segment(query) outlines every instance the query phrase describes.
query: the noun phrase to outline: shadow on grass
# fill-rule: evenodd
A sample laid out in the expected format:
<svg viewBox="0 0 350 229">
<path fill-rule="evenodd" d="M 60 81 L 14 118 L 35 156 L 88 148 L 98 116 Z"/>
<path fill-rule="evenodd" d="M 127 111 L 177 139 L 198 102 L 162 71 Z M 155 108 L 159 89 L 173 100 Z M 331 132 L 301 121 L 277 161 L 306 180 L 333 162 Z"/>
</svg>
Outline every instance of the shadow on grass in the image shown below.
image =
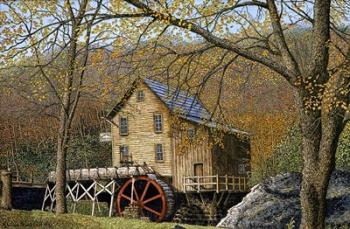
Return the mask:
<svg viewBox="0 0 350 229">
<path fill-rule="evenodd" d="M 0 210 L 0 228 L 47 228 L 51 229 L 58 228 L 66 229 L 73 228 L 81 228 L 85 229 L 90 228 L 99 229 L 97 228 L 106 229 L 166 229 L 175 228 L 180 225 L 173 223 L 155 223 L 138 220 L 134 220 L 117 217 L 95 217 L 78 214 L 70 214 L 56 215 L 52 213 L 37 211 L 21 211 L 17 210 L 9 211 Z M 213 227 L 207 227 L 191 225 L 182 225 L 178 228 L 192 229 L 197 228 L 215 228 Z"/>
</svg>

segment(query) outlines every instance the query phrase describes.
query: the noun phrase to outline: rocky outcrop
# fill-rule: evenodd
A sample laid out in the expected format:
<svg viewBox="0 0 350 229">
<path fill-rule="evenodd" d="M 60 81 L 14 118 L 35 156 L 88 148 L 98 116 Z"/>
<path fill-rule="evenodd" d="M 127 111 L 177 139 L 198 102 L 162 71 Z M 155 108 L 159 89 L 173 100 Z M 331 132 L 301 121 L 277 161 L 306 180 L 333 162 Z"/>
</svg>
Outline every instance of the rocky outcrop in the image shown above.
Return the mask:
<svg viewBox="0 0 350 229">
<path fill-rule="evenodd" d="M 226 217 L 222 219 L 217 226 L 227 228 L 286 228 L 286 225 L 294 221 L 294 225 L 298 227 L 300 223 L 301 217 L 300 201 L 299 197 L 301 182 L 301 174 L 297 173 L 286 173 L 269 179 L 264 182 L 253 187 L 248 195 L 238 204 L 232 207 L 228 212 Z M 326 224 L 332 226 L 350 225 L 350 172 L 339 171 L 335 171 L 332 175 L 327 195 L 327 213 Z"/>
</svg>

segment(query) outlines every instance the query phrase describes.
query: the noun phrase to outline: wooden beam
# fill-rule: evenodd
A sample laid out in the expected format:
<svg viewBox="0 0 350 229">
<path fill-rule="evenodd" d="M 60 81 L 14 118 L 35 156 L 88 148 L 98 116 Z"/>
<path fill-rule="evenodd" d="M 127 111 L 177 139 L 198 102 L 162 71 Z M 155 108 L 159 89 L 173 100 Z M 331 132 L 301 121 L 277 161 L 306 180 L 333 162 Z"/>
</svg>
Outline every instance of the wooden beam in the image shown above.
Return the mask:
<svg viewBox="0 0 350 229">
<path fill-rule="evenodd" d="M 241 191 L 241 179 L 242 178 L 238 177 L 238 183 L 239 191 Z"/>
<path fill-rule="evenodd" d="M 12 209 L 12 183 L 11 172 L 6 170 L 2 170 L 1 173 L 2 190 L 1 203 L 1 209 L 10 210 Z"/>
<path fill-rule="evenodd" d="M 219 193 L 219 176 L 217 173 L 216 178 L 216 192 Z"/>
</svg>

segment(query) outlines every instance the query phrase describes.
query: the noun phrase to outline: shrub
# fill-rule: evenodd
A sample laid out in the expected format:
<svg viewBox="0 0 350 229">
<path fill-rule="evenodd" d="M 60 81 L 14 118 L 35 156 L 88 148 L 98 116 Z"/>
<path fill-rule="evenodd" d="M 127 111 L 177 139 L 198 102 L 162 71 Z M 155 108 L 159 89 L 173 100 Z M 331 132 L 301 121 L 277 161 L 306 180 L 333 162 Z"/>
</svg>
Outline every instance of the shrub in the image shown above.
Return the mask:
<svg viewBox="0 0 350 229">
<path fill-rule="evenodd" d="M 55 170 L 56 164 L 56 140 L 47 140 L 39 144 L 35 144 L 31 142 L 18 142 L 13 158 L 12 156 L 8 157 L 6 156 L 0 157 L 0 161 L 1 165 L 9 164 L 12 171 L 15 173 L 18 167 L 21 180 L 28 180 L 32 179 L 37 182 L 45 182 L 49 172 Z M 99 138 L 98 133 L 85 134 L 84 137 L 78 136 L 72 136 L 68 146 L 67 159 L 67 168 L 71 169 L 82 168 L 87 168 L 106 167 L 111 166 L 111 143 L 99 142 Z"/>
<path fill-rule="evenodd" d="M 259 163 L 252 167 L 251 181 L 251 185 L 259 183 L 263 180 L 270 176 L 274 176 L 280 173 L 291 172 L 301 172 L 302 168 L 302 158 L 301 151 L 302 149 L 301 144 L 302 140 L 301 131 L 299 127 L 295 124 L 288 132 L 286 136 L 277 146 L 274 150 L 269 157 L 264 157 L 258 158 Z M 350 125 L 347 125 L 342 134 L 338 143 L 336 155 L 336 165 L 337 169 L 350 170 Z"/>
</svg>

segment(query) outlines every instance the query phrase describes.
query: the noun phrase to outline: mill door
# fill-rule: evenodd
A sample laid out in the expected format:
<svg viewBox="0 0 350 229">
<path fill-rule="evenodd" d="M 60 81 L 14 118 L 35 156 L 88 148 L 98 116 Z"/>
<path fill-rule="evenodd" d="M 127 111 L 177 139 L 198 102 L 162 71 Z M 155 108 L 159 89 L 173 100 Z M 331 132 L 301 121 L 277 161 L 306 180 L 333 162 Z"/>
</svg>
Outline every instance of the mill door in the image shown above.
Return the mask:
<svg viewBox="0 0 350 229">
<path fill-rule="evenodd" d="M 195 163 L 194 166 L 194 176 L 196 176 L 195 181 L 197 183 L 203 183 L 203 163 Z"/>
<path fill-rule="evenodd" d="M 194 166 L 194 176 L 203 176 L 203 163 L 195 163 Z"/>
</svg>

